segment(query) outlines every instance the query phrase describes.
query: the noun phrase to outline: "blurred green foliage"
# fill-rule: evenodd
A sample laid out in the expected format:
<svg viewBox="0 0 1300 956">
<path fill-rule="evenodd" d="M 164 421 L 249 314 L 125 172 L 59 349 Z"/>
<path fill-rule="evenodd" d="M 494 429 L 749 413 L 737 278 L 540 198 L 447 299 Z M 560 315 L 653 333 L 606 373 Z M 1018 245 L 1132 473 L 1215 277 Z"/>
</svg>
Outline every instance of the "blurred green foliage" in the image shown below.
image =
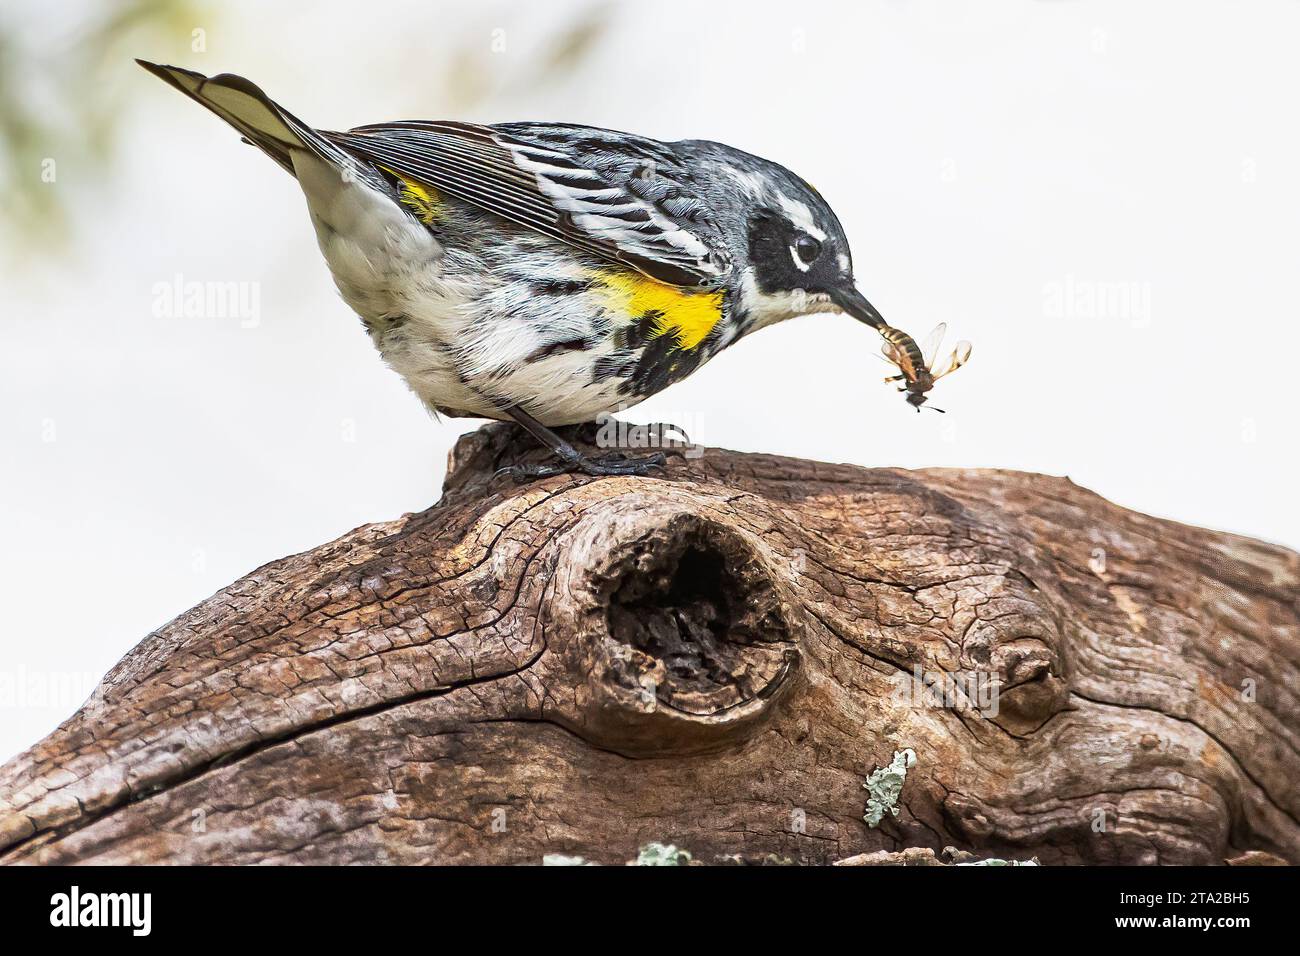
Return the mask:
<svg viewBox="0 0 1300 956">
<path fill-rule="evenodd" d="M 206 5 L 195 0 L 115 0 L 82 24 L 54 34 L 20 25 L 9 16 L 0 13 L 0 194 L 5 197 L 5 213 L 0 223 L 11 238 L 21 238 L 23 246 L 56 242 L 68 236 L 72 190 L 54 188 L 64 173 L 59 164 L 73 158 L 84 179 L 86 170 L 103 169 L 112 157 L 126 90 L 118 80 L 137 51 L 181 35 L 188 43 L 196 24 L 211 18 Z"/>
<path fill-rule="evenodd" d="M 98 13 L 92 11 L 78 24 L 63 16 L 43 16 L 38 24 L 25 22 L 11 10 L 0 9 L 0 193 L 5 199 L 0 238 L 17 251 L 57 249 L 75 234 L 74 206 L 108 179 L 137 72 L 132 59 L 139 55 L 184 57 L 204 50 L 207 33 L 234 10 L 203 0 L 106 0 Z M 490 27 L 473 4 L 466 3 L 461 20 L 481 20 L 480 26 L 460 35 L 457 49 L 443 50 L 433 59 L 423 38 L 418 50 L 422 72 L 433 62 L 444 64 L 439 93 L 433 98 L 455 112 L 465 111 L 493 96 L 506 95 L 566 78 L 588 57 L 605 32 L 612 7 L 601 1 L 566 12 L 538 45 L 520 53 L 528 58 L 522 70 L 499 71 L 483 34 L 506 33 Z M 56 183 L 76 182 L 74 188 L 55 188 Z M 266 12 L 268 22 L 276 21 L 273 7 Z"/>
<path fill-rule="evenodd" d="M 486 55 L 482 43 L 467 44 L 445 54 L 444 86 L 446 99 L 460 108 L 469 108 L 489 97 L 535 87 L 561 79 L 578 69 L 592 52 L 605 34 L 612 15 L 612 7 L 606 3 L 597 3 L 581 9 L 566 22 L 562 23 L 540 48 L 533 54 L 524 70 L 512 76 L 508 83 L 494 67 L 492 54 Z M 488 51 L 503 52 L 515 41 L 499 28 L 489 30 Z"/>
</svg>

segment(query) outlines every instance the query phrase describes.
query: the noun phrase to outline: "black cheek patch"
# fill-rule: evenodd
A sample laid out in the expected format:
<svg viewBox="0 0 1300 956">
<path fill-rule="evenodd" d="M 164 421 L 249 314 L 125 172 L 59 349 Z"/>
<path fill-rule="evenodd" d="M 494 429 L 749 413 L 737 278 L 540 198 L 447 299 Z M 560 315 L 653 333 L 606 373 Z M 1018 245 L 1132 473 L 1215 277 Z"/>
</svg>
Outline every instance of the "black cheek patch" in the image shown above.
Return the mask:
<svg viewBox="0 0 1300 956">
<path fill-rule="evenodd" d="M 769 293 L 789 290 L 803 285 L 805 273 L 797 269 L 791 256 L 790 246 L 796 236 L 786 219 L 769 210 L 757 214 L 750 220 L 749 237 L 750 259 L 754 267 L 756 283 L 760 291 Z"/>
</svg>

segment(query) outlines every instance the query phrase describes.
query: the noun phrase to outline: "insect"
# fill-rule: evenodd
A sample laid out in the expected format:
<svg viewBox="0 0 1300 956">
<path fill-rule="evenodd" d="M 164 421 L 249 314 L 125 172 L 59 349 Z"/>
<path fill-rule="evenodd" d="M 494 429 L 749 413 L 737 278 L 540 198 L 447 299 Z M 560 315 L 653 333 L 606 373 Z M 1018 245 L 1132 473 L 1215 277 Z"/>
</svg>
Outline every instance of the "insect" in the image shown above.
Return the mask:
<svg viewBox="0 0 1300 956">
<path fill-rule="evenodd" d="M 967 341 L 959 341 L 941 369 L 938 363 L 939 349 L 946 331 L 946 323 L 940 323 L 930 334 L 923 352 L 909 334 L 888 326 L 880 332 L 886 340 L 882 346 L 883 358 L 899 370 L 899 374 L 887 377 L 885 382 L 905 382 L 898 390 L 907 394 L 906 401 L 919 411 L 927 399 L 927 394 L 938 380 L 963 366 L 971 356 L 971 344 Z M 930 406 L 939 413 L 945 410 Z"/>
</svg>

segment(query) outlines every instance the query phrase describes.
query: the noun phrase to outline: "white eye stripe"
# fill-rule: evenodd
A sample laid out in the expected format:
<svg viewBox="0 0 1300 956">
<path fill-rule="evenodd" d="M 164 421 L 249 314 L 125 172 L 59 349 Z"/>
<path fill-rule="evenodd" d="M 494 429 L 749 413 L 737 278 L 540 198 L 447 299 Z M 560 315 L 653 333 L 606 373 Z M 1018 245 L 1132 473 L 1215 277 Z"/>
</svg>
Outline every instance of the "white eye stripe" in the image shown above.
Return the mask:
<svg viewBox="0 0 1300 956">
<path fill-rule="evenodd" d="M 778 195 L 778 201 L 789 220 L 797 227 L 819 241 L 825 241 L 827 237 L 826 233 L 817 226 L 811 211 L 806 204 L 783 195 Z"/>
</svg>

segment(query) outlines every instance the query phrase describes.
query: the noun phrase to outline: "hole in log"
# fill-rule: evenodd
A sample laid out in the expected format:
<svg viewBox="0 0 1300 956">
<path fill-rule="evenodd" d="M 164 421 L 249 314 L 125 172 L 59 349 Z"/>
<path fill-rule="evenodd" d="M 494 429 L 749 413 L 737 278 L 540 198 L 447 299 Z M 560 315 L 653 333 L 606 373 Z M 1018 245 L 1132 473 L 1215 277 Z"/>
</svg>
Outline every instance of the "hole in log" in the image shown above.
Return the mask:
<svg viewBox="0 0 1300 956">
<path fill-rule="evenodd" d="M 636 682 L 663 704 L 692 715 L 707 715 L 764 695 L 786 668 L 793 641 L 775 590 L 766 570 L 740 541 L 703 523 L 677 526 L 669 535 L 640 542 L 619 563 L 609 593 L 606 618 L 608 632 L 615 642 L 630 649 Z"/>
</svg>

